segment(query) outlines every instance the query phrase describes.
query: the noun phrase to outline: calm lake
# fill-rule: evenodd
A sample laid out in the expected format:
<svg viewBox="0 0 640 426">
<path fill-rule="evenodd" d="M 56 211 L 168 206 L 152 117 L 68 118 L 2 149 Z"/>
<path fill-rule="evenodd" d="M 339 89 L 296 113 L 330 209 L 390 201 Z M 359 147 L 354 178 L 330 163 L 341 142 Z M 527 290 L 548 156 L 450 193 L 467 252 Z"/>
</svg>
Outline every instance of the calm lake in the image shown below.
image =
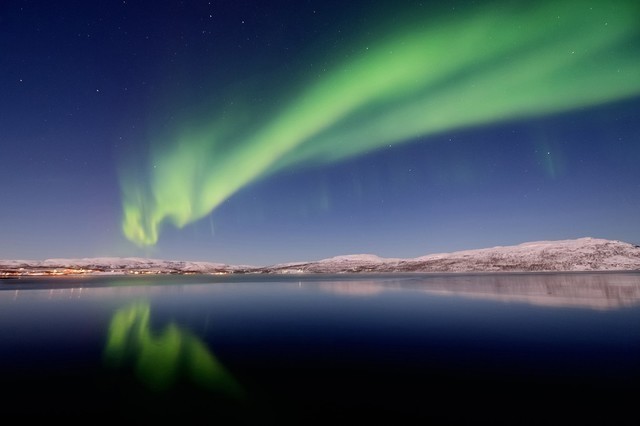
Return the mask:
<svg viewBox="0 0 640 426">
<path fill-rule="evenodd" d="M 60 278 L 28 278 L 0 280 L 0 377 L 3 412 L 27 418 L 34 416 L 77 418 L 86 420 L 171 420 L 226 424 L 335 424 L 378 421 L 395 424 L 421 423 L 556 424 L 637 424 L 640 392 L 640 273 L 504 274 L 275 276 L 270 275 L 204 276 L 135 276 Z"/>
</svg>

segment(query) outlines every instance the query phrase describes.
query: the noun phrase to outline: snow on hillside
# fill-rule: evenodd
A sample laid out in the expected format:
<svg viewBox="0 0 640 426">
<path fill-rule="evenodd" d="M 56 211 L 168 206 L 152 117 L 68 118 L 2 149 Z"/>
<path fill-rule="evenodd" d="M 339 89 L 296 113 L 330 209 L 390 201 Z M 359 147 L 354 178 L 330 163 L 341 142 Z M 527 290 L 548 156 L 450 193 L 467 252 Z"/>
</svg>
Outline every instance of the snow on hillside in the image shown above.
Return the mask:
<svg viewBox="0 0 640 426">
<path fill-rule="evenodd" d="M 417 265 L 448 267 L 452 269 L 500 271 L 506 270 L 539 271 L 579 271 L 602 270 L 629 270 L 640 269 L 640 247 L 625 242 L 592 238 L 587 237 L 573 240 L 527 242 L 519 245 L 456 252 L 446 255 L 433 255 L 416 258 L 411 261 Z"/>
<path fill-rule="evenodd" d="M 176 261 L 130 257 L 125 258 L 111 257 L 104 257 L 100 258 L 60 259 L 48 259 L 40 261 L 26 260 L 0 260 L 0 274 L 9 275 L 61 275 L 75 273 L 198 273 L 223 273 L 234 272 L 246 267 L 206 262 L 184 261 Z"/>
<path fill-rule="evenodd" d="M 490 248 L 435 254 L 406 259 L 387 259 L 372 255 L 362 255 L 340 256 L 319 261 L 277 265 L 265 269 L 265 272 L 288 273 L 333 273 L 356 272 L 470 272 L 519 271 L 523 272 L 538 271 L 594 271 L 617 270 L 640 270 L 640 247 L 625 242 L 587 237 L 573 240 L 546 241 L 530 242 L 512 246 L 502 246 Z"/>
<path fill-rule="evenodd" d="M 245 273 L 292 273 L 407 272 L 498 272 L 505 271 L 520 272 L 543 271 L 595 271 L 640 270 L 640 247 L 620 241 L 590 238 L 570 240 L 529 242 L 513 246 L 502 246 L 473 250 L 434 254 L 408 259 L 384 258 L 371 254 L 344 255 L 311 262 L 295 262 L 263 267 L 204 262 L 176 261 L 130 257 L 126 258 L 113 257 L 72 259 L 49 259 L 41 261 L 17 260 L 0 260 L 0 276 L 27 275 L 61 275 L 73 273 Z"/>
</svg>

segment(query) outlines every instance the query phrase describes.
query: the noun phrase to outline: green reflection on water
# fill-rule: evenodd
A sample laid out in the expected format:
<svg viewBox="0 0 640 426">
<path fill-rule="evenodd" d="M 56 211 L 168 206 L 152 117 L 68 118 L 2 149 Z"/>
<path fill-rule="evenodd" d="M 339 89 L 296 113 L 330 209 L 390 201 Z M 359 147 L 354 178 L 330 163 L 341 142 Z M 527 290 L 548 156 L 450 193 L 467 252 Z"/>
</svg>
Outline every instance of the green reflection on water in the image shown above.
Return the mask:
<svg viewBox="0 0 640 426">
<path fill-rule="evenodd" d="M 233 396 L 239 397 L 243 393 L 239 384 L 201 340 L 188 330 L 171 323 L 162 330 L 157 332 L 152 331 L 150 327 L 150 304 L 146 302 L 138 302 L 119 309 L 114 314 L 108 329 L 108 336 L 105 352 L 105 360 L 108 366 L 116 369 L 133 367 L 138 378 L 152 389 L 159 391 L 168 390 L 180 380 L 185 378 L 207 389 Z"/>
</svg>

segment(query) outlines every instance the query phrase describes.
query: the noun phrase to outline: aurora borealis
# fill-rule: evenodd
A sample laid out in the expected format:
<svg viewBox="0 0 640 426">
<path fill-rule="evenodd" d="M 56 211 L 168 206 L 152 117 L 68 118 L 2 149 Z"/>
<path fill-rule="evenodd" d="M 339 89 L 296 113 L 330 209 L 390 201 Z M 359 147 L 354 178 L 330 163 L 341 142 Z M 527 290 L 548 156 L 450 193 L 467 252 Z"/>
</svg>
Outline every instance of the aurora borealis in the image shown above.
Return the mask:
<svg viewBox="0 0 640 426">
<path fill-rule="evenodd" d="M 326 163 L 375 150 L 385 145 L 452 129 L 535 115 L 554 113 L 634 96 L 640 93 L 640 57 L 628 58 L 628 43 L 639 36 L 637 5 L 586 1 L 578 9 L 574 3 L 553 1 L 531 9 L 495 10 L 489 5 L 450 21 L 424 26 L 419 21 L 408 29 L 402 24 L 390 34 L 372 34 L 370 50 L 367 44 L 354 48 L 354 56 L 308 85 L 289 105 L 253 133 L 245 135 L 242 128 L 233 128 L 233 115 L 216 126 L 184 135 L 155 151 L 149 162 L 149 172 L 144 182 L 123 180 L 124 233 L 131 241 L 143 245 L 156 244 L 164 220 L 180 227 L 204 217 L 243 186 L 271 172 L 306 163 Z M 258 120 L 267 111 L 250 111 Z M 265 102 L 267 109 L 279 102 Z"/>
<path fill-rule="evenodd" d="M 634 1 L 466 1 L 296 2 L 283 0 L 274 2 L 129 2 L 95 5 L 70 2 L 10 2 L 0 5 L 2 64 L 7 73 L 0 85 L 0 139 L 6 160 L 0 175 L 0 197 L 9 201 L 0 213 L 1 258 L 32 258 L 130 255 L 254 264 L 316 259 L 346 253 L 367 253 L 399 257 L 536 240 L 592 236 L 640 243 L 636 219 L 640 213 L 640 176 L 635 165 L 640 157 L 640 26 L 640 6 Z"/>
</svg>

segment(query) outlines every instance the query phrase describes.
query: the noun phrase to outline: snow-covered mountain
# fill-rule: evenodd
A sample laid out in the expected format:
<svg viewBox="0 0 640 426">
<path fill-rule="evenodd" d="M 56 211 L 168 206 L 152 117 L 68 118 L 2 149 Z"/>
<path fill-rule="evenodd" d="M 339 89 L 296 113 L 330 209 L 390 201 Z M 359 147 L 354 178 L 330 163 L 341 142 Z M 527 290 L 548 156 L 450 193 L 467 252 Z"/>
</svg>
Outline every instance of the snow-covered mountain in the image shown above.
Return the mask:
<svg viewBox="0 0 640 426">
<path fill-rule="evenodd" d="M 335 257 L 318 261 L 282 264 L 263 268 L 264 273 L 335 273 L 358 272 L 487 272 L 510 271 L 514 272 L 549 271 L 585 271 L 640 270 L 640 247 L 635 245 L 619 241 L 591 238 L 587 237 L 573 240 L 547 241 L 530 242 L 512 246 L 506 246 L 429 255 L 410 259 L 383 258 L 373 255 L 352 255 Z"/>
<path fill-rule="evenodd" d="M 0 260 L 0 276 L 29 275 L 58 275 L 81 274 L 199 274 L 233 273 L 240 272 L 253 267 L 222 264 L 218 263 L 187 261 L 176 261 L 129 257 L 125 258 L 108 257 L 104 258 L 58 259 L 49 259 L 41 261 L 23 260 Z"/>
<path fill-rule="evenodd" d="M 73 259 L 50 259 L 42 261 L 18 260 L 0 260 L 0 277 L 27 275 L 112 274 L 189 274 L 266 273 L 280 274 L 303 273 L 354 273 L 433 272 L 499 272 L 503 271 L 518 272 L 545 271 L 595 271 L 640 270 L 640 246 L 619 241 L 591 238 L 570 240 L 530 242 L 514 246 L 497 247 L 429 255 L 410 259 L 384 258 L 369 254 L 338 256 L 317 261 L 288 263 L 261 267 L 204 262 L 176 261 L 139 258 L 95 258 Z"/>
</svg>

